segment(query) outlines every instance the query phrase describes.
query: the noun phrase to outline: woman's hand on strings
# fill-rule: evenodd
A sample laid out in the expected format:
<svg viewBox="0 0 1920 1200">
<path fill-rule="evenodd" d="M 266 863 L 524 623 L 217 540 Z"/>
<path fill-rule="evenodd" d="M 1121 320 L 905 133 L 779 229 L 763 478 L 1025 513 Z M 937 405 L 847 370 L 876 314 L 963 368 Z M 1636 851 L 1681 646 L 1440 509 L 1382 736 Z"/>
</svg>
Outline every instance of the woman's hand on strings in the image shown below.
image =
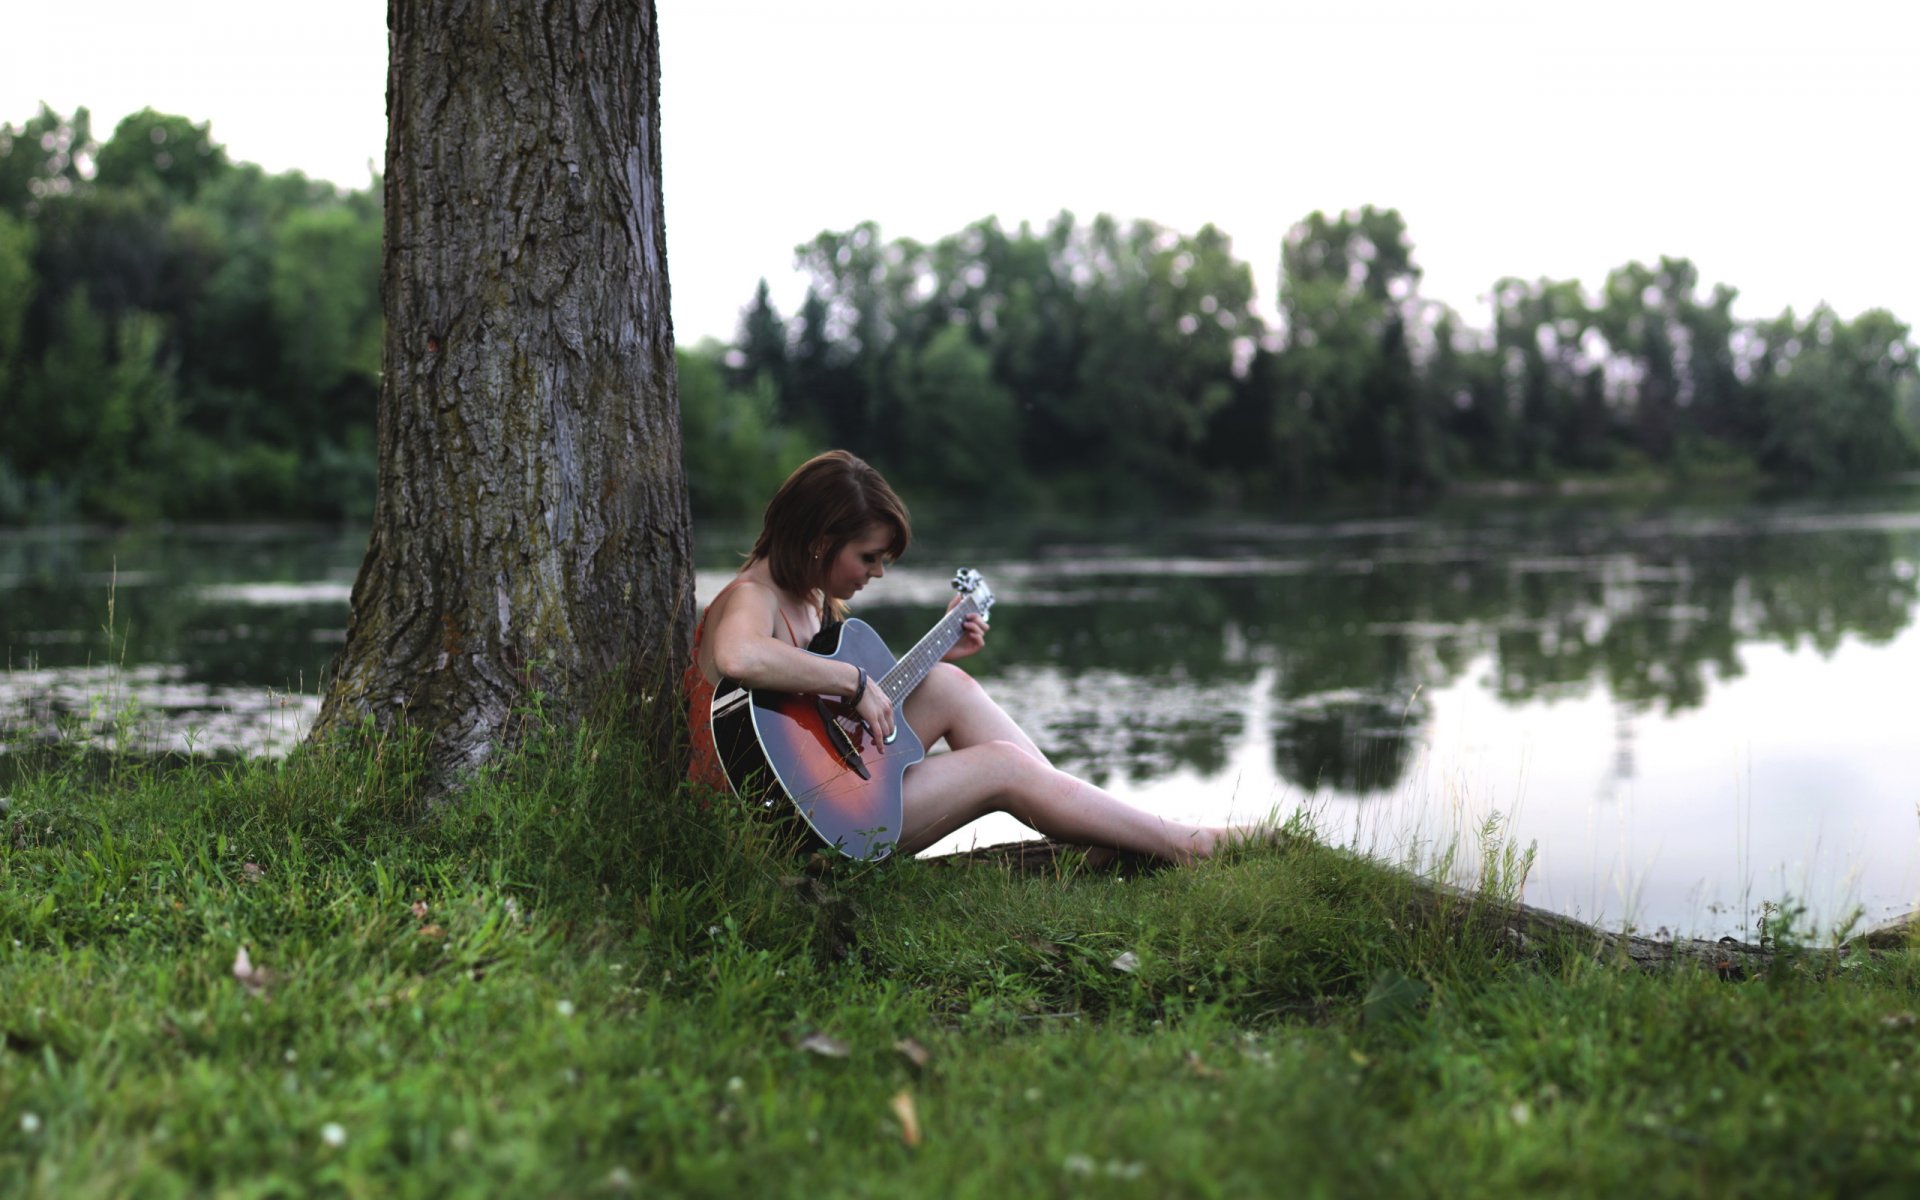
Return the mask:
<svg viewBox="0 0 1920 1200">
<path fill-rule="evenodd" d="M 865 724 L 876 740 L 884 742 L 892 736 L 896 717 L 892 704 L 887 697 L 879 679 L 870 677 L 865 690 L 854 707 L 857 716 Z"/>
<path fill-rule="evenodd" d="M 963 618 L 962 635 L 952 648 L 942 657 L 942 661 L 955 662 L 977 653 L 983 648 L 988 628 L 987 620 L 983 615 L 975 613 Z"/>
</svg>

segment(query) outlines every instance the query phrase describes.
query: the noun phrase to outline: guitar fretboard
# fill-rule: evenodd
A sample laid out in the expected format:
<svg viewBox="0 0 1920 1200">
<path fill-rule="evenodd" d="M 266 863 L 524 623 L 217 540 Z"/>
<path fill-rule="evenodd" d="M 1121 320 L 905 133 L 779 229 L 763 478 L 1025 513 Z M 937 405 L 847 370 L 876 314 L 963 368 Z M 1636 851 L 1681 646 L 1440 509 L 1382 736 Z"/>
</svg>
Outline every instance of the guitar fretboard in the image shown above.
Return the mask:
<svg viewBox="0 0 1920 1200">
<path fill-rule="evenodd" d="M 966 595 L 880 679 L 876 681 L 894 706 L 900 704 L 962 636 L 964 617 L 983 611 L 972 595 Z"/>
</svg>

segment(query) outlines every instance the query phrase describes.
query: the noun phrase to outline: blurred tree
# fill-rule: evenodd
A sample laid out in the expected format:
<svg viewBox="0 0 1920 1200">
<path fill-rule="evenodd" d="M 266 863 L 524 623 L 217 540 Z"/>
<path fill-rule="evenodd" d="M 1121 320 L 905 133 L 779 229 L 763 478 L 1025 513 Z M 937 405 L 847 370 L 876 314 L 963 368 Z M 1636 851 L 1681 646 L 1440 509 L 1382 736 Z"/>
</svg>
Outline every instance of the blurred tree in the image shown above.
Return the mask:
<svg viewBox="0 0 1920 1200">
<path fill-rule="evenodd" d="M 96 147 L 91 134 L 90 113 L 82 106 L 69 118 L 58 115 L 42 103 L 37 115 L 18 125 L 0 126 L 0 211 L 21 215 L 30 213 L 42 198 L 73 194 L 91 175 Z"/>
<path fill-rule="evenodd" d="M 315 183 L 296 173 L 269 176 L 253 164 L 241 164 L 212 181 L 189 206 L 175 209 L 173 232 L 185 253 L 203 261 L 178 275 L 197 279 L 197 298 L 181 319 L 183 423 L 220 444 L 234 446 L 265 440 L 277 446 L 308 448 L 308 431 L 290 426 L 279 403 L 287 372 L 282 335 L 290 326 L 295 312 L 274 298 L 275 263 L 286 257 L 278 244 L 282 230 L 303 213 L 341 208 L 343 202 L 331 186 Z M 380 216 L 378 195 L 362 191 L 343 203 L 367 228 L 360 239 L 378 246 Z M 379 310 L 377 260 L 360 303 L 377 317 Z"/>
<path fill-rule="evenodd" d="M 1516 469 L 1517 436 L 1515 411 L 1501 377 L 1499 362 L 1489 338 L 1462 328 L 1458 315 L 1441 305 L 1432 309 L 1431 352 L 1421 384 L 1428 393 L 1428 403 L 1452 452 L 1481 474 L 1507 475 Z"/>
<path fill-rule="evenodd" d="M 816 443 L 842 446 L 857 453 L 873 455 L 877 441 L 869 435 L 864 417 L 867 399 L 862 374 L 852 349 L 839 341 L 830 325 L 828 305 L 816 287 L 809 285 L 799 309 L 785 384 L 780 390 L 780 414 L 783 421 L 801 429 Z"/>
<path fill-rule="evenodd" d="M 1063 423 L 1075 448 L 1116 468 L 1111 477 L 1136 496 L 1142 482 L 1160 496 L 1205 496 L 1206 488 L 1193 467 L 1213 416 L 1227 405 L 1233 394 L 1238 348 L 1254 328 L 1251 271 L 1232 256 L 1230 240 L 1210 224 L 1189 238 L 1148 222 L 1136 222 L 1124 232 L 1107 217 L 1094 221 L 1088 243 L 1091 271 L 1081 302 L 1086 340 L 1071 401 L 1062 406 Z M 1055 453 L 1060 461 L 1073 462 L 1078 456 L 1065 446 Z"/>
<path fill-rule="evenodd" d="M 940 331 L 926 347 L 902 361 L 894 388 L 900 399 L 902 415 L 902 444 L 896 458 L 907 480 L 925 487 L 945 488 L 957 500 L 997 492 L 1002 500 L 1025 491 L 1023 473 L 1009 459 L 1009 449 L 1019 444 L 1018 416 L 1010 395 L 993 377 L 988 353 L 974 344 L 964 325 L 950 325 Z"/>
<path fill-rule="evenodd" d="M 1278 375 L 1282 392 L 1274 411 L 1288 426 L 1275 434 L 1299 437 L 1301 424 L 1318 426 L 1321 460 L 1300 465 L 1314 476 L 1378 479 L 1395 491 L 1424 491 L 1440 483 L 1445 473 L 1437 413 L 1426 390 L 1415 386 L 1410 331 L 1421 309 L 1418 293 L 1420 274 L 1404 222 L 1396 210 L 1367 206 L 1332 219 L 1317 211 L 1291 229 L 1283 246 L 1280 301 L 1285 341 Z"/>
<path fill-rule="evenodd" d="M 1069 212 L 1061 212 L 1038 234 L 1026 222 L 1010 233 L 991 217 L 937 242 L 928 252 L 928 307 L 930 327 L 961 324 L 992 361 L 993 376 L 1007 391 L 1021 423 L 1016 459 L 1027 471 L 1042 475 L 1062 461 L 1074 435 L 1066 416 L 1077 388 L 1087 340 L 1085 289 L 1094 277 L 1084 231 Z"/>
<path fill-rule="evenodd" d="M 53 335 L 42 357 L 25 372 L 9 432 L 27 452 L 19 464 L 23 474 L 38 478 L 58 499 L 94 514 L 121 520 L 141 519 L 158 510 L 166 480 L 176 423 L 171 370 L 164 353 L 164 323 L 153 315 L 129 310 L 111 321 L 95 310 L 83 288 L 70 291 L 55 318 Z"/>
<path fill-rule="evenodd" d="M 819 429 L 822 437 L 904 468 L 931 450 L 916 439 L 959 433 L 949 415 L 926 411 L 931 397 L 964 394 L 993 414 L 994 436 L 1019 436 L 1028 470 L 1057 482 L 1063 474 L 1128 497 L 1206 490 L 1192 466 L 1212 413 L 1224 405 L 1257 336 L 1249 271 L 1232 258 L 1229 241 L 1211 226 L 1188 238 L 1144 222 L 1125 229 L 1105 216 L 1083 230 L 1064 212 L 1040 235 L 1024 224 L 1011 235 L 990 218 L 929 247 L 907 240 L 885 243 L 870 222 L 843 233 L 825 232 L 799 251 L 800 264 L 814 276 L 789 354 L 785 412 Z M 995 464 L 998 479 L 1009 477 L 1003 450 Z M 957 453 L 959 444 L 940 436 L 937 443 Z"/>
<path fill-rule="evenodd" d="M 155 311 L 160 305 L 168 265 L 167 208 L 148 197 L 120 190 L 93 188 L 42 202 L 33 218 L 37 237 L 36 272 L 42 281 L 36 324 L 44 324 L 75 290 L 84 290 L 95 309 L 110 318 L 128 310 Z"/>
<path fill-rule="evenodd" d="M 16 410 L 16 402 L 10 398 L 11 383 L 21 374 L 25 359 L 25 321 L 37 284 L 33 268 L 34 237 L 32 227 L 7 212 L 0 210 L 0 459 L 9 458 L 19 443 L 9 430 L 9 418 Z"/>
<path fill-rule="evenodd" d="M 104 323 L 102 372 L 121 360 L 111 357 L 128 320 L 159 334 L 154 361 L 169 378 L 170 448 L 180 458 L 159 486 L 125 490 L 110 516 L 273 514 L 328 516 L 366 508 L 353 494 L 370 474 L 374 379 L 377 371 L 379 206 L 368 192 L 346 195 L 296 176 L 266 177 L 257 167 L 219 168 L 198 187 L 145 172 L 150 164 L 109 156 L 123 165 L 79 189 L 46 195 L 34 205 L 36 295 L 24 323 L 20 359 L 42 364 L 65 337 L 53 375 L 72 365 L 74 320 L 68 300 L 78 293 Z M 206 130 L 150 111 L 122 131 L 161 129 Z M 17 405 L 65 403 L 54 389 L 35 388 L 16 396 Z M 74 504 L 95 505 L 104 492 L 71 487 L 62 493 Z M 151 511 L 135 515 L 126 505 L 136 495 L 154 504 Z M 93 463 L 116 462 L 104 442 Z"/>
<path fill-rule="evenodd" d="M 334 205 L 296 210 L 276 230 L 268 272 L 267 291 L 280 367 L 273 417 L 283 425 L 281 444 L 296 445 L 303 439 L 329 438 L 338 441 L 348 427 L 372 425 L 375 415 L 383 327 L 379 304 L 381 234 L 377 211 Z"/>
<path fill-rule="evenodd" d="M 1611 272 L 1606 282 L 1596 324 L 1617 355 L 1622 406 L 1633 422 L 1639 448 L 1653 461 L 1663 463 L 1672 459 L 1680 411 L 1691 399 L 1683 391 L 1687 349 L 1677 310 L 1690 302 L 1696 274 L 1689 262 L 1663 259 L 1658 272 L 1636 262 Z"/>
<path fill-rule="evenodd" d="M 1613 420 L 1604 387 L 1604 347 L 1589 340 L 1595 319 L 1577 281 L 1540 280 L 1532 284 L 1504 277 L 1494 288 L 1495 325 L 1494 346 L 1506 392 L 1506 405 L 1514 417 L 1517 446 L 1513 465 L 1527 474 L 1545 474 L 1554 464 L 1599 470 L 1614 462 Z"/>
<path fill-rule="evenodd" d="M 212 140 L 209 122 L 194 123 L 185 117 L 159 113 L 148 107 L 123 119 L 116 127 L 113 136 L 99 149 L 96 182 L 103 187 L 158 190 L 178 200 L 190 200 L 204 187 L 230 168 L 225 149 Z"/>
<path fill-rule="evenodd" d="M 786 347 L 780 409 L 785 420 L 895 465 L 913 459 L 915 431 L 928 428 L 912 381 L 934 342 L 948 355 L 960 345 L 944 331 L 962 327 L 1014 411 L 1024 470 L 1070 503 L 1120 495 L 1167 500 L 1293 496 L 1374 480 L 1400 495 L 1434 490 L 1463 468 L 1490 475 L 1613 470 L 1627 457 L 1685 472 L 1701 453 L 1726 463 L 1759 450 L 1764 417 L 1754 385 L 1766 338 L 1732 317 L 1733 289 L 1720 285 L 1703 297 L 1692 262 L 1675 257 L 1615 270 L 1597 302 L 1575 281 L 1500 279 L 1493 290 L 1494 328 L 1467 330 L 1457 314 L 1419 297 L 1420 271 L 1398 212 L 1368 207 L 1334 216 L 1316 212 L 1293 228 L 1282 253 L 1281 330 L 1275 339 L 1252 311 L 1246 269 L 1233 260 L 1226 238 L 1210 226 L 1191 238 L 1142 221 L 1126 227 L 1105 215 L 1084 226 L 1064 211 L 1043 230 L 985 219 L 929 246 L 884 242 L 872 223 L 820 235 L 797 252 L 814 283 L 789 330 L 757 295 L 730 361 L 739 372 L 764 369 Z"/>
<path fill-rule="evenodd" d="M 1742 328 L 1731 312 L 1738 290 L 1718 283 L 1705 301 L 1692 300 L 1678 313 L 1688 351 L 1690 426 L 1702 436 L 1750 452 L 1757 439 L 1757 416 L 1739 372 L 1735 344 Z"/>
<path fill-rule="evenodd" d="M 1823 304 L 1798 323 L 1790 312 L 1756 329 L 1757 354 L 1754 387 L 1761 416 L 1760 461 L 1767 470 L 1786 479 L 1848 481 L 1870 479 L 1913 464 L 1916 454 L 1911 432 L 1899 418 L 1896 402 L 1901 387 L 1915 376 L 1915 359 L 1907 328 L 1883 310 L 1869 310 L 1850 325 Z"/>
<path fill-rule="evenodd" d="M 694 516 L 703 517 L 756 515 L 787 475 L 808 457 L 807 441 L 778 422 L 775 381 L 764 373 L 752 376 L 742 387 L 729 386 L 720 349 L 710 344 L 677 351 L 677 390 L 681 414 L 682 454 Z"/>
<path fill-rule="evenodd" d="M 1305 449 L 1298 437 L 1275 443 L 1282 422 L 1276 410 L 1280 400 L 1277 373 L 1278 355 L 1255 342 L 1244 372 L 1236 379 L 1224 404 L 1213 414 L 1198 456 L 1200 464 L 1214 477 L 1216 494 L 1227 502 L 1263 502 L 1286 495 L 1298 480 L 1299 467 L 1284 457 L 1285 451 Z"/>
<path fill-rule="evenodd" d="M 777 391 L 787 374 L 788 360 L 788 329 L 772 302 L 767 282 L 763 277 L 758 283 L 753 300 L 743 314 L 736 342 L 737 348 L 729 357 L 729 382 L 735 387 L 751 387 L 762 378 Z"/>
<path fill-rule="evenodd" d="M 30 514 L 29 479 L 34 454 L 21 425 L 25 407 L 17 389 L 26 370 L 25 318 L 37 284 L 32 269 L 33 233 L 31 226 L 0 208 L 0 525 L 22 521 Z"/>
<path fill-rule="evenodd" d="M 1752 435 L 1752 419 L 1742 402 L 1732 356 L 1734 290 L 1720 285 L 1705 301 L 1697 295 L 1699 272 L 1688 259 L 1663 257 L 1656 268 L 1633 262 L 1610 273 L 1595 324 L 1612 349 L 1608 367 L 1615 385 L 1615 402 L 1630 415 L 1639 447 L 1652 461 L 1667 462 L 1680 458 L 1681 469 L 1698 451 L 1700 437 L 1744 440 Z"/>
<path fill-rule="evenodd" d="M 910 239 L 884 243 L 876 224 L 865 222 L 846 232 L 824 232 L 796 251 L 798 265 L 813 275 L 813 294 L 826 310 L 823 331 L 835 344 L 817 390 L 801 394 L 824 423 L 829 441 L 882 461 L 898 463 L 902 457 L 905 416 L 893 384 L 899 377 L 901 359 L 924 341 L 926 316 L 921 302 L 926 250 Z M 820 322 L 809 319 L 805 336 L 810 337 Z"/>
</svg>

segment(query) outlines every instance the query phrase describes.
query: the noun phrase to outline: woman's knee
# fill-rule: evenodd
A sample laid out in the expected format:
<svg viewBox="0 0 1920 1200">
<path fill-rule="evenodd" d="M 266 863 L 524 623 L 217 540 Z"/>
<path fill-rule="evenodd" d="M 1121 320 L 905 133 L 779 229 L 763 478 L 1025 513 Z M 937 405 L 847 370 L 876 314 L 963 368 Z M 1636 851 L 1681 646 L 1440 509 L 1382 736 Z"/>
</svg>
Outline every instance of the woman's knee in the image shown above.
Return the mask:
<svg viewBox="0 0 1920 1200">
<path fill-rule="evenodd" d="M 1014 741 L 998 739 L 980 743 L 975 747 L 990 764 L 995 777 L 1000 781 L 1000 791 L 1009 803 L 1019 806 L 1044 797 L 1059 773 L 1042 759 L 1037 758 L 1025 747 Z"/>
<path fill-rule="evenodd" d="M 984 689 L 973 677 L 957 665 L 943 662 L 935 664 L 922 685 L 931 685 L 935 692 L 945 697 L 963 700 L 968 697 L 984 694 Z"/>
<path fill-rule="evenodd" d="M 986 740 L 957 751 L 956 762 L 963 761 L 967 764 L 967 774 L 975 780 L 986 783 L 996 794 L 1024 790 L 1031 785 L 1037 762 L 1016 743 L 1004 740 Z"/>
<path fill-rule="evenodd" d="M 953 665 L 937 664 L 907 701 L 905 712 L 910 723 L 928 744 L 977 724 L 975 717 L 980 707 L 979 701 L 985 694 L 976 681 Z"/>
</svg>

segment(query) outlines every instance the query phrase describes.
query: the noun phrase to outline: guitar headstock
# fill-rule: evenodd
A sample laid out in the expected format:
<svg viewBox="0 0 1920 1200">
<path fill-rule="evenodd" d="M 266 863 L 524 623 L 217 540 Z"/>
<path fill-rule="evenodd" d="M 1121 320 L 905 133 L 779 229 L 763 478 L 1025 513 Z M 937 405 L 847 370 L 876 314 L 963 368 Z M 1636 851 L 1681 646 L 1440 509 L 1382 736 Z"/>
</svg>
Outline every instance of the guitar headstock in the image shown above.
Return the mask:
<svg viewBox="0 0 1920 1200">
<path fill-rule="evenodd" d="M 977 610 L 983 614 L 989 610 L 994 600 L 993 595 L 980 572 L 971 568 L 961 568 L 956 574 L 952 582 L 953 589 L 962 595 L 971 597 Z"/>
</svg>

